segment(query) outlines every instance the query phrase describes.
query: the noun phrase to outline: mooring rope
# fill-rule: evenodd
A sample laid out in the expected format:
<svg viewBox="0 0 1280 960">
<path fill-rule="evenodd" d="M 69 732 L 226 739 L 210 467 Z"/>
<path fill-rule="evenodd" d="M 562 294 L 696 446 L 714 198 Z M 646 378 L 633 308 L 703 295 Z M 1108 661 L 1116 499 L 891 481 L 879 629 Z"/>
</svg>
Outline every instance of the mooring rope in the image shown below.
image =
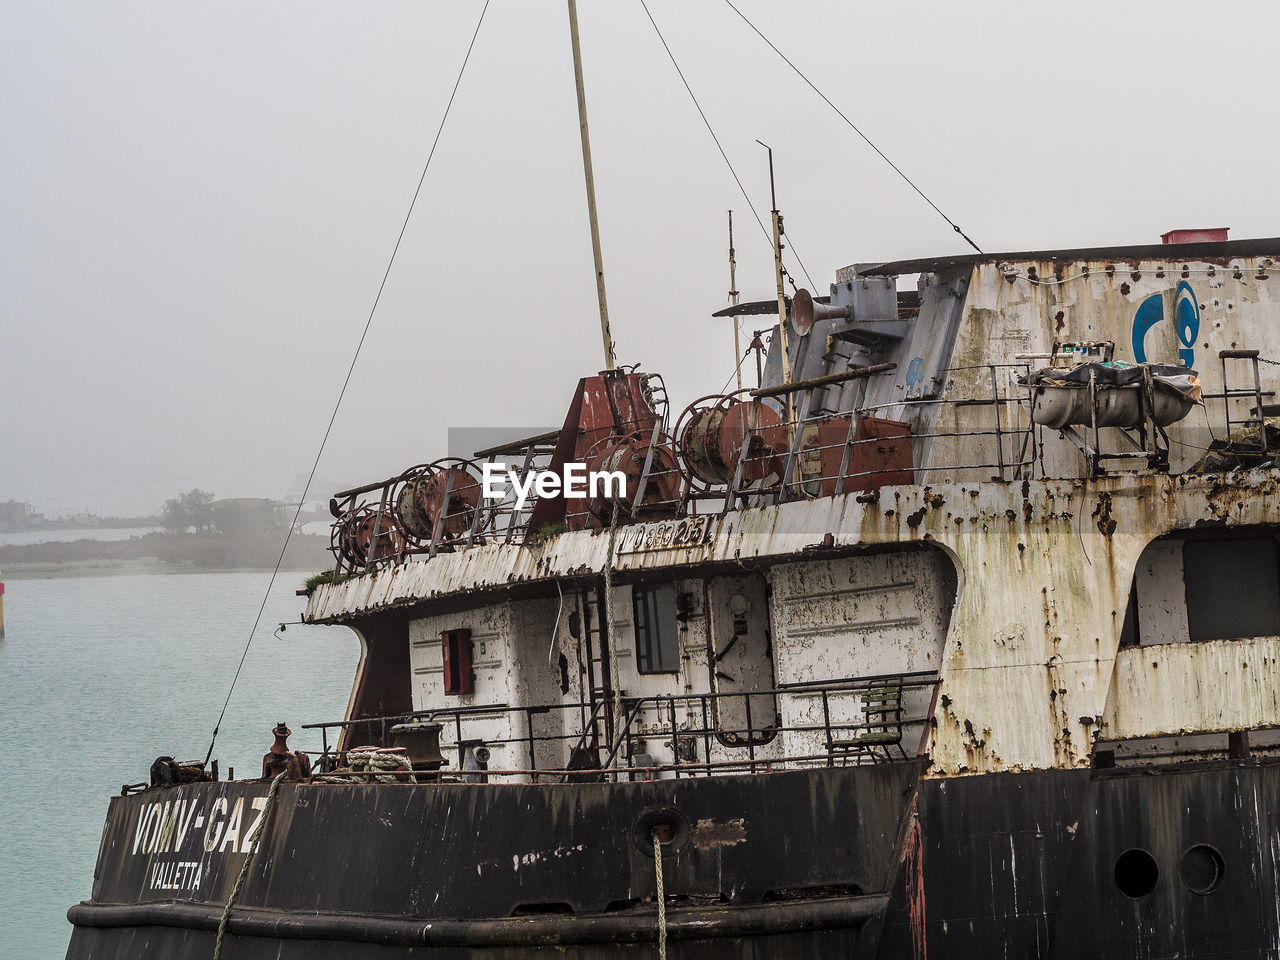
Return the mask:
<svg viewBox="0 0 1280 960">
<path fill-rule="evenodd" d="M 226 904 L 219 923 L 213 955 L 213 960 L 219 960 L 221 953 L 224 937 L 233 906 L 240 894 L 258 848 L 258 843 L 275 803 L 279 787 L 286 774 L 281 772 L 272 782 L 263 811 L 250 837 L 249 850 Z"/>
<path fill-rule="evenodd" d="M 655 829 L 652 834 L 654 853 L 658 918 L 658 944 L 659 960 L 666 960 L 666 943 L 667 931 L 665 911 L 665 895 L 663 861 L 661 847 L 661 841 Z"/>
</svg>

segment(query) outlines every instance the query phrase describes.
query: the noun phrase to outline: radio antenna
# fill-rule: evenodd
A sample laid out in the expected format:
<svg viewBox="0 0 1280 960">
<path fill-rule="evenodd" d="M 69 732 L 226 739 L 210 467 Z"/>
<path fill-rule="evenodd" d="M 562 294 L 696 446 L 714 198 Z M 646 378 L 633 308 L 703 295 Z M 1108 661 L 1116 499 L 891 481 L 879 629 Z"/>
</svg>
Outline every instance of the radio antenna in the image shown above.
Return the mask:
<svg viewBox="0 0 1280 960">
<path fill-rule="evenodd" d="M 609 321 L 596 206 L 584 85 L 579 40 L 576 0 L 568 0 L 568 10 L 580 129 L 585 183 L 594 260 L 600 319 L 606 369 L 611 370 L 615 367 L 613 344 Z"/>
<path fill-rule="evenodd" d="M 740 341 L 739 319 L 736 311 L 739 301 L 739 292 L 736 287 L 735 273 L 736 269 L 733 236 L 733 212 L 730 208 L 728 212 L 728 234 L 729 242 L 728 253 L 730 284 L 729 297 L 732 305 L 735 309 L 732 318 L 734 330 L 735 351 L 734 355 L 736 367 L 737 388 L 740 392 L 743 388 L 741 370 L 742 352 Z"/>
</svg>

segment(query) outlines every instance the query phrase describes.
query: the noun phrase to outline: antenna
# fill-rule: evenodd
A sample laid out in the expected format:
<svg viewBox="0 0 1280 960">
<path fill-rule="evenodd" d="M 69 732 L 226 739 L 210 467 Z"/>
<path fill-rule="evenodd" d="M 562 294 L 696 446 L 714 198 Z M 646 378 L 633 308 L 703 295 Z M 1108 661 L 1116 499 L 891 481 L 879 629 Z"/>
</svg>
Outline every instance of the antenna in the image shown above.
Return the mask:
<svg viewBox="0 0 1280 960">
<path fill-rule="evenodd" d="M 739 301 L 739 292 L 736 288 L 735 269 L 735 253 L 733 239 L 733 212 L 730 208 L 728 212 L 728 224 L 729 246 L 728 251 L 730 282 L 729 296 L 732 305 L 735 309 L 732 318 L 734 330 L 736 375 L 738 391 L 742 391 L 742 383 L 741 364 L 743 357 L 740 341 L 739 319 L 736 311 Z"/>
<path fill-rule="evenodd" d="M 784 271 L 782 259 L 783 218 L 777 207 L 772 152 L 771 147 L 758 139 L 756 141 L 768 151 L 771 200 L 771 215 L 774 251 L 777 300 L 782 354 L 781 361 L 784 386 L 792 382 L 792 373 L 789 352 L 787 309 L 784 288 Z M 786 395 L 786 418 L 789 443 L 793 424 L 793 394 L 789 392 Z"/>
<path fill-rule="evenodd" d="M 575 76 L 585 182 L 596 278 L 598 300 L 606 369 L 612 370 L 615 366 L 613 344 L 609 322 L 596 205 L 582 67 L 579 40 L 576 0 L 568 0 L 571 42 Z"/>
</svg>

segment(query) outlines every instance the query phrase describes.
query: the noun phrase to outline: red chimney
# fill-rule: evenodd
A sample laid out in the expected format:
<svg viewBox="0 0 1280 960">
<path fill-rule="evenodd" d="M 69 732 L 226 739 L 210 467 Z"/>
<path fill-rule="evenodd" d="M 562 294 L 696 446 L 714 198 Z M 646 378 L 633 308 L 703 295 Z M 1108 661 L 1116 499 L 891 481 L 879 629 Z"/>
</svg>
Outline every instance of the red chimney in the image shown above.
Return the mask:
<svg viewBox="0 0 1280 960">
<path fill-rule="evenodd" d="M 1176 244 L 1206 242 L 1222 242 L 1228 239 L 1228 226 L 1218 228 L 1180 229 L 1171 230 L 1161 234 L 1162 244 Z"/>
</svg>

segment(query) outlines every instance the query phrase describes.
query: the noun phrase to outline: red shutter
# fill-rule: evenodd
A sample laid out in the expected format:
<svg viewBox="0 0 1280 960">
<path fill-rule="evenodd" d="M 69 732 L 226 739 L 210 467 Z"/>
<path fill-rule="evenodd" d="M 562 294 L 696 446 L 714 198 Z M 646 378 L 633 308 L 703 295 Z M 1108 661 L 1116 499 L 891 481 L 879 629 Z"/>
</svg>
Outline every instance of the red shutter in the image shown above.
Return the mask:
<svg viewBox="0 0 1280 960">
<path fill-rule="evenodd" d="M 474 680 L 472 668 L 472 647 L 470 630 L 465 627 L 441 632 L 441 642 L 443 662 L 444 693 L 455 695 L 472 693 L 474 689 Z"/>
</svg>

